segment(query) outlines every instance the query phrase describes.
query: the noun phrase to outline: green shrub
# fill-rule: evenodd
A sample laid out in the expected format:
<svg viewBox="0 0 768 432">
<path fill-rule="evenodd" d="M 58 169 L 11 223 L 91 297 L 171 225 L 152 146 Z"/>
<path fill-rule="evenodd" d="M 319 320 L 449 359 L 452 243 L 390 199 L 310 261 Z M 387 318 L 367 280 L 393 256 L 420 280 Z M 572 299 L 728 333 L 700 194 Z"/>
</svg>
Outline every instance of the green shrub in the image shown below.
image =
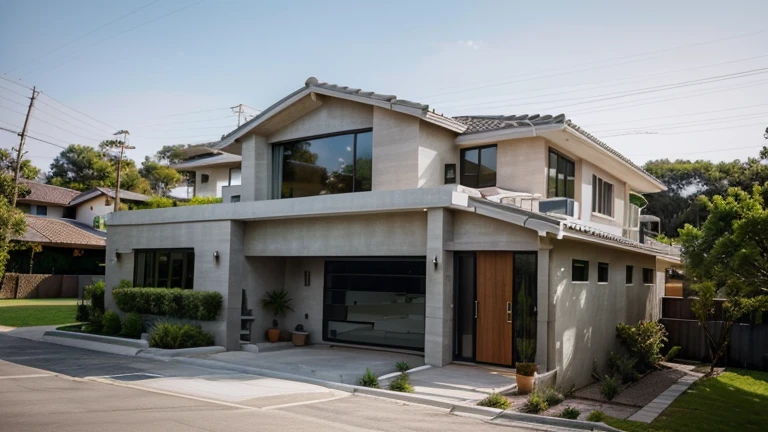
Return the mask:
<svg viewBox="0 0 768 432">
<path fill-rule="evenodd" d="M 636 367 L 637 359 L 625 355 L 621 356 L 614 354 L 612 351 L 609 355 L 608 366 L 609 374 L 612 376 L 617 376 L 621 378 L 622 382 L 630 383 L 639 380 L 639 375 L 634 367 Z"/>
<path fill-rule="evenodd" d="M 515 372 L 520 375 L 527 376 L 534 376 L 538 366 L 536 363 L 526 362 L 517 362 L 515 366 Z"/>
<path fill-rule="evenodd" d="M 408 375 L 402 372 L 401 375 L 391 382 L 388 387 L 391 391 L 403 392 L 412 393 L 414 390 L 413 386 L 410 384 Z"/>
<path fill-rule="evenodd" d="M 661 323 L 652 321 L 641 321 L 635 326 L 618 323 L 616 329 L 616 334 L 622 344 L 638 362 L 637 366 L 640 373 L 656 367 L 664 357 L 659 353 L 667 340 L 667 332 L 665 328 Z"/>
<path fill-rule="evenodd" d="M 568 419 L 572 419 L 574 420 L 578 418 L 581 412 L 577 409 L 572 407 L 567 407 L 565 408 L 564 408 L 560 415 L 562 417 Z"/>
<path fill-rule="evenodd" d="M 224 201 L 221 197 L 205 196 L 195 196 L 186 202 L 178 202 L 178 206 L 184 206 L 203 205 L 221 203 Z"/>
<path fill-rule="evenodd" d="M 545 388 L 537 389 L 533 390 L 540 392 L 545 400 L 546 400 L 548 405 L 551 407 L 555 406 L 563 402 L 564 398 L 561 392 L 556 389 L 552 387 L 543 387 Z"/>
<path fill-rule="evenodd" d="M 529 413 L 537 414 L 547 410 L 549 406 L 544 394 L 542 392 L 534 390 L 533 392 L 529 394 L 528 398 L 523 406 L 523 411 Z"/>
<path fill-rule="evenodd" d="M 103 313 L 97 308 L 89 307 L 88 324 L 83 328 L 87 332 L 97 334 L 101 334 L 103 327 Z"/>
<path fill-rule="evenodd" d="M 165 321 L 156 323 L 150 334 L 150 341 L 149 343 L 151 347 L 167 349 L 178 349 L 211 346 L 214 344 L 214 338 L 210 333 L 206 332 L 198 325 L 176 323 Z"/>
<path fill-rule="evenodd" d="M 404 361 L 399 361 L 395 364 L 397 371 L 403 373 L 410 369 L 409 365 Z"/>
<path fill-rule="evenodd" d="M 89 305 L 88 305 L 81 301 L 77 305 L 76 315 L 75 320 L 77 322 L 85 322 L 89 320 Z"/>
<path fill-rule="evenodd" d="M 665 361 L 670 361 L 674 359 L 679 353 L 682 349 L 682 347 L 680 346 L 673 346 L 669 351 L 664 357 Z"/>
<path fill-rule="evenodd" d="M 511 404 L 509 400 L 505 396 L 500 393 L 494 393 L 481 400 L 477 405 L 479 406 L 495 408 L 505 410 L 509 408 Z"/>
<path fill-rule="evenodd" d="M 601 386 L 600 391 L 603 397 L 609 401 L 614 399 L 618 395 L 619 391 L 620 381 L 619 377 L 615 376 L 605 376 L 602 382 Z"/>
<path fill-rule="evenodd" d="M 206 321 L 215 320 L 224 300 L 219 292 L 183 290 L 178 288 L 114 288 L 113 295 L 116 305 L 122 312 L 134 312 L 142 314 L 147 314 Z"/>
<path fill-rule="evenodd" d="M 105 312 L 104 295 L 105 289 L 105 285 L 103 281 L 99 281 L 91 285 L 85 286 L 83 294 L 85 299 L 90 301 L 91 307 L 99 310 L 102 314 Z"/>
<path fill-rule="evenodd" d="M 133 287 L 133 285 L 132 281 L 124 279 L 122 279 L 115 288 L 129 288 Z"/>
<path fill-rule="evenodd" d="M 120 318 L 118 314 L 112 311 L 108 311 L 103 314 L 102 319 L 102 334 L 110 336 L 116 336 L 120 334 L 121 330 L 121 323 Z"/>
<path fill-rule="evenodd" d="M 589 414 L 587 418 L 587 421 L 594 422 L 602 422 L 606 417 L 606 416 L 603 412 L 598 410 L 599 411 L 594 411 Z"/>
<path fill-rule="evenodd" d="M 379 388 L 379 384 L 377 376 L 368 368 L 367 368 L 365 373 L 360 379 L 358 383 L 361 386 L 375 388 Z"/>
<path fill-rule="evenodd" d="M 120 336 L 128 338 L 136 339 L 140 339 L 142 334 L 144 331 L 144 326 L 143 321 L 141 315 L 135 312 L 132 312 L 127 315 L 123 321 Z"/>
</svg>

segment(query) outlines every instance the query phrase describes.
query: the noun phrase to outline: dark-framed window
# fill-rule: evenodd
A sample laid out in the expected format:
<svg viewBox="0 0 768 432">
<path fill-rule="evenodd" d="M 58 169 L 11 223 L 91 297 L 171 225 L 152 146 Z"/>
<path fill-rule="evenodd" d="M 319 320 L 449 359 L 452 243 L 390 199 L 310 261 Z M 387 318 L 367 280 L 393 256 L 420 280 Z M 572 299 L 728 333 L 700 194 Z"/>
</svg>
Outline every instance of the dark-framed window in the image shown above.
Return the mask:
<svg viewBox="0 0 768 432">
<path fill-rule="evenodd" d="M 236 203 L 240 202 L 240 195 L 234 195 L 230 197 L 230 202 L 232 203 Z"/>
<path fill-rule="evenodd" d="M 584 260 L 580 260 L 574 259 L 572 262 L 572 282 L 589 282 L 589 261 Z"/>
<path fill-rule="evenodd" d="M 575 198 L 575 163 L 571 160 L 551 149 L 549 151 L 548 191 L 548 198 L 558 197 Z"/>
<path fill-rule="evenodd" d="M 209 174 L 201 174 L 201 178 L 200 183 L 203 184 L 208 183 L 209 181 Z"/>
<path fill-rule="evenodd" d="M 47 210 L 48 210 L 47 206 L 43 205 L 36 205 L 36 208 L 35 215 L 40 216 L 47 216 Z"/>
<path fill-rule="evenodd" d="M 233 167 L 229 169 L 229 178 L 228 185 L 231 186 L 236 186 L 241 185 L 241 167 Z"/>
<path fill-rule="evenodd" d="M 607 263 L 602 262 L 598 262 L 598 283 L 608 283 L 609 279 L 609 264 Z"/>
<path fill-rule="evenodd" d="M 654 283 L 654 269 L 648 268 L 643 268 L 643 284 L 650 285 Z"/>
<path fill-rule="evenodd" d="M 613 201 L 614 197 L 613 192 L 613 184 L 604 180 L 596 175 L 592 175 L 592 211 L 604 215 L 611 217 L 613 216 Z"/>
<path fill-rule="evenodd" d="M 372 130 L 361 130 L 307 138 L 297 140 L 273 144 L 273 187 L 272 196 L 277 199 L 367 191 L 372 191 Z"/>
<path fill-rule="evenodd" d="M 194 283 L 194 249 L 149 249 L 135 251 L 134 270 L 134 287 L 149 287 L 172 288 L 193 289 Z"/>
<path fill-rule="evenodd" d="M 497 174 L 497 144 L 485 146 L 469 148 L 461 150 L 461 164 L 460 168 L 461 172 L 461 185 L 474 188 L 480 188 L 496 186 Z"/>
<path fill-rule="evenodd" d="M 634 267 L 631 265 L 627 265 L 626 268 L 625 284 L 629 285 L 633 284 L 633 277 Z"/>
</svg>

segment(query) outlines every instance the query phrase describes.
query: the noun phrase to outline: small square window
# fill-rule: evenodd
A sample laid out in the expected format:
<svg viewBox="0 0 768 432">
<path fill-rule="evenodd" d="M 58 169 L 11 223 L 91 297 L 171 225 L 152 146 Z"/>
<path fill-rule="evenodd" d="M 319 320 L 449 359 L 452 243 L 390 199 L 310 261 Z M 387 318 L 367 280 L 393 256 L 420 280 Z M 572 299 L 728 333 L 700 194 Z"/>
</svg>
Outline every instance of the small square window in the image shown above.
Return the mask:
<svg viewBox="0 0 768 432">
<path fill-rule="evenodd" d="M 598 283 L 608 283 L 609 279 L 609 264 L 607 263 L 602 262 L 598 262 Z"/>
<path fill-rule="evenodd" d="M 240 201 L 240 195 L 234 195 L 230 197 L 230 202 L 233 203 L 239 203 Z"/>
<path fill-rule="evenodd" d="M 209 175 L 207 174 L 201 174 L 201 184 L 203 184 L 208 183 L 209 179 Z"/>
<path fill-rule="evenodd" d="M 643 283 L 647 285 L 650 285 L 654 283 L 654 270 L 649 268 L 644 268 L 643 271 Z"/>
<path fill-rule="evenodd" d="M 626 265 L 626 272 L 625 281 L 627 285 L 629 285 L 633 284 L 633 277 L 634 267 L 630 265 Z"/>
<path fill-rule="evenodd" d="M 587 282 L 589 279 L 589 262 L 587 261 L 574 259 L 572 262 L 572 282 Z"/>
<path fill-rule="evenodd" d="M 35 214 L 39 216 L 47 216 L 47 206 L 41 205 L 37 205 L 36 208 L 36 212 Z"/>
</svg>

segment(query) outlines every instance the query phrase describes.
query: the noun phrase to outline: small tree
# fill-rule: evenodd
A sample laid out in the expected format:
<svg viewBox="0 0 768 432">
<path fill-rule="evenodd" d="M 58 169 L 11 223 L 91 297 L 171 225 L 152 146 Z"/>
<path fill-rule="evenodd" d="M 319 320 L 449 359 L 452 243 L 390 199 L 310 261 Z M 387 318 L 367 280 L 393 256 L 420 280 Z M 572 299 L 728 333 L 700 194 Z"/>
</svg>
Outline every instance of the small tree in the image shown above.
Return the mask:
<svg viewBox="0 0 768 432">
<path fill-rule="evenodd" d="M 700 202 L 711 213 L 700 229 L 687 224 L 680 232 L 685 269 L 694 283 L 692 287 L 699 295 L 692 303 L 692 309 L 706 336 L 712 362 L 710 373 L 714 370 L 716 362 L 725 354 L 730 338 L 732 324 L 743 318 L 768 310 L 768 210 L 765 205 L 768 189 L 756 185 L 750 193 L 732 187 L 725 196 L 716 195 L 712 199 L 700 198 Z M 718 297 L 723 298 L 722 330 L 719 335 L 713 334 L 708 324 L 715 319 L 715 301 Z"/>
</svg>

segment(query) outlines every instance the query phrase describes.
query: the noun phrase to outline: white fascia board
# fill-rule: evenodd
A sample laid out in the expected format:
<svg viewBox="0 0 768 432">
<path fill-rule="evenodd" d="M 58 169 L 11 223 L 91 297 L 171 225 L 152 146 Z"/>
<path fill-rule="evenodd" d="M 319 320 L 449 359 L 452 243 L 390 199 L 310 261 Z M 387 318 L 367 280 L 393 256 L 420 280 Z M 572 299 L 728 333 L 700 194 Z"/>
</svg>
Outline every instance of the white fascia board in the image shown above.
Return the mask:
<svg viewBox="0 0 768 432">
<path fill-rule="evenodd" d="M 426 116 L 424 119 L 429 122 L 448 129 L 458 133 L 463 133 L 468 127 L 462 123 L 434 113 L 432 112 L 427 112 Z"/>
<path fill-rule="evenodd" d="M 81 196 L 75 200 L 73 199 L 68 205 L 68 206 L 77 205 L 94 198 L 102 194 L 101 190 L 96 189 L 83 196 Z"/>
<path fill-rule="evenodd" d="M 515 128 L 499 129 L 486 132 L 471 133 L 469 134 L 458 136 L 454 143 L 458 145 L 468 145 L 483 144 L 496 141 L 535 137 L 547 132 L 558 131 L 565 129 L 565 125 L 560 124 L 554 125 L 545 125 L 535 128 L 535 132 L 530 126 Z"/>
<path fill-rule="evenodd" d="M 675 259 L 649 249 L 636 247 L 597 237 L 586 234 L 578 233 L 564 228 L 563 234 L 563 238 L 588 242 L 598 244 L 617 249 L 620 249 L 652 256 L 657 257 L 667 257 L 664 259 Z"/>
<path fill-rule="evenodd" d="M 633 166 L 626 161 L 612 153 L 588 137 L 576 130 L 568 126 L 564 126 L 564 130 L 571 135 L 582 141 L 592 146 L 597 150 L 615 160 L 638 175 L 642 176 L 643 179 L 663 191 L 667 190 L 667 188 L 664 184 Z"/>
</svg>

